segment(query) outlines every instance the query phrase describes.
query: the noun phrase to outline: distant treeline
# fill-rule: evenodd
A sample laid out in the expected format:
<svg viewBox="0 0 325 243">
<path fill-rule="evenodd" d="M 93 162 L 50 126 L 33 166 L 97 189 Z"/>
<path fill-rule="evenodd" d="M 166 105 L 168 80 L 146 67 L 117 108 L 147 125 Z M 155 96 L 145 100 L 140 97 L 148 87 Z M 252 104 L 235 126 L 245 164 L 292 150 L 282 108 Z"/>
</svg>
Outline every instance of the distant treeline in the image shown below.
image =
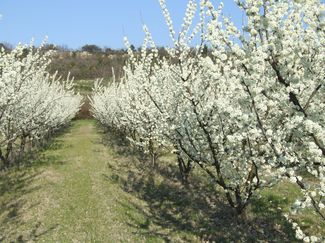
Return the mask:
<svg viewBox="0 0 325 243">
<path fill-rule="evenodd" d="M 123 67 L 127 59 L 127 50 L 125 49 L 102 48 L 96 45 L 90 44 L 85 45 L 76 50 L 71 49 L 63 45 L 59 46 L 52 44 L 47 44 L 43 47 L 44 51 L 52 50 L 56 51 L 51 64 L 50 63 L 48 72 L 52 73 L 57 72 L 64 77 L 68 75 L 69 72 L 76 80 L 87 79 L 93 79 L 102 78 L 106 80 L 111 79 L 113 75 L 112 72 L 113 69 L 117 80 L 123 75 Z M 11 51 L 13 47 L 11 44 L 5 43 L 0 43 L 0 48 L 4 48 L 5 51 Z M 167 50 L 163 47 L 158 48 L 160 58 L 167 55 Z M 140 52 L 140 48 L 137 48 L 131 45 L 131 49 L 135 52 Z M 204 52 L 208 53 L 209 51 L 206 46 Z M 28 50 L 26 50 L 27 55 Z"/>
</svg>

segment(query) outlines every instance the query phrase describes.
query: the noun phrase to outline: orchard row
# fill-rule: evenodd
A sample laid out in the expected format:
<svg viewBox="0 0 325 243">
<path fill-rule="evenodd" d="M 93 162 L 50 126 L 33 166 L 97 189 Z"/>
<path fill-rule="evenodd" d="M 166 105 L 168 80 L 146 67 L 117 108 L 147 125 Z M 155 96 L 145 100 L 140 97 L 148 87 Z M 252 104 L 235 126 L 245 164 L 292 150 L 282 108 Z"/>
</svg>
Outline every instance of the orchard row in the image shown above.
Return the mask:
<svg viewBox="0 0 325 243">
<path fill-rule="evenodd" d="M 40 144 L 47 140 L 53 133 L 67 124 L 73 118 L 78 111 L 81 103 L 81 97 L 74 94 L 72 80 L 63 81 L 56 75 L 50 75 L 46 70 L 50 62 L 51 52 L 43 52 L 41 47 L 36 50 L 31 46 L 20 45 L 8 53 L 4 49 L 0 51 L 0 169 L 7 168 L 18 163 L 24 157 L 25 153 L 39 147 Z"/>
<path fill-rule="evenodd" d="M 318 0 L 293 1 L 259 0 L 235 1 L 245 16 L 244 26 L 240 29 L 228 18 L 223 15 L 222 4 L 216 6 L 208 0 L 200 2 L 199 7 L 194 0 L 189 1 L 181 31 L 176 35 L 170 15 L 164 0 L 160 1 L 173 44 L 166 57 L 159 57 L 158 51 L 147 27 L 144 27 L 146 37 L 140 54 L 133 51 L 126 39 L 126 44 L 129 50 L 129 59 L 124 69 L 125 73 L 123 78 L 104 88 L 98 81 L 95 88 L 92 103 L 94 116 L 104 125 L 122 132 L 132 143 L 151 155 L 152 163 L 158 163 L 157 158 L 162 150 L 169 150 L 177 155 L 180 172 L 184 183 L 188 183 L 188 177 L 194 167 L 200 168 L 209 176 L 212 184 L 222 189 L 228 203 L 239 215 L 243 213 L 258 190 L 264 187 L 269 187 L 282 180 L 288 180 L 299 185 L 305 197 L 295 203 L 293 212 L 308 207 L 313 208 L 320 220 L 325 220 L 325 50 L 325 27 L 324 16 L 325 6 Z M 307 236 L 296 223 L 292 222 L 292 215 L 287 215 L 295 230 L 297 238 L 309 242 L 323 241 L 321 236 Z M 309 183 L 311 176 L 313 183 Z"/>
</svg>

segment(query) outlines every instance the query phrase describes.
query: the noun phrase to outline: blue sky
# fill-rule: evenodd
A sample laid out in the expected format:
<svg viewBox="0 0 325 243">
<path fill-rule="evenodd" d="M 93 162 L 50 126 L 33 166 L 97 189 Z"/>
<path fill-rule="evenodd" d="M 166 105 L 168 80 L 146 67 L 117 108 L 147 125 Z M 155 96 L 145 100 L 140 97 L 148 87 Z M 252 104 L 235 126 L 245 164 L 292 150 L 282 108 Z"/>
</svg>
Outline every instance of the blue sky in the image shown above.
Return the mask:
<svg viewBox="0 0 325 243">
<path fill-rule="evenodd" d="M 129 38 L 130 42 L 136 46 L 141 45 L 143 39 L 142 20 L 149 28 L 158 46 L 168 45 L 170 41 L 167 29 L 160 8 L 158 0 L 0 0 L 0 13 L 2 16 L 0 22 L 0 42 L 6 42 L 16 45 L 18 42 L 27 43 L 34 37 L 36 45 L 41 42 L 45 36 L 49 37 L 48 42 L 60 45 L 66 45 L 71 48 L 79 48 L 85 44 L 95 44 L 103 47 L 120 48 L 124 48 L 123 39 L 125 35 Z M 180 27 L 186 6 L 188 0 L 165 0 L 168 5 L 176 27 Z M 242 18 L 240 11 L 234 6 L 233 1 L 226 0 L 225 11 L 226 15 L 232 16 L 237 23 L 240 23 Z"/>
</svg>

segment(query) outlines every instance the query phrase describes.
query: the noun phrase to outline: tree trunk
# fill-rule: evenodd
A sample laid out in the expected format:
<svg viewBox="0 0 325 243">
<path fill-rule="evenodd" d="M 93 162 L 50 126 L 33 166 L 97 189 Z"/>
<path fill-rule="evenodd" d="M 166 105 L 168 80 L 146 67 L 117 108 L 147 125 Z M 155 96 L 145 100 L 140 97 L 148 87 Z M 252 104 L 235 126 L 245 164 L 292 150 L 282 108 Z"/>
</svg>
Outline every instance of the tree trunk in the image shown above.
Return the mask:
<svg viewBox="0 0 325 243">
<path fill-rule="evenodd" d="M 14 143 L 10 142 L 7 144 L 6 153 L 4 156 L 4 166 L 5 168 L 9 168 L 10 164 L 10 157 L 12 153 L 13 144 Z"/>
<path fill-rule="evenodd" d="M 25 150 L 26 141 L 26 137 L 23 137 L 21 141 L 18 155 L 18 164 L 20 164 L 20 162 L 23 157 Z"/>
<path fill-rule="evenodd" d="M 188 186 L 189 183 L 188 180 L 189 175 L 192 169 L 192 161 L 190 160 L 188 160 L 186 164 L 184 160 L 180 155 L 177 155 L 179 169 L 181 176 L 182 183 L 186 186 Z"/>
</svg>

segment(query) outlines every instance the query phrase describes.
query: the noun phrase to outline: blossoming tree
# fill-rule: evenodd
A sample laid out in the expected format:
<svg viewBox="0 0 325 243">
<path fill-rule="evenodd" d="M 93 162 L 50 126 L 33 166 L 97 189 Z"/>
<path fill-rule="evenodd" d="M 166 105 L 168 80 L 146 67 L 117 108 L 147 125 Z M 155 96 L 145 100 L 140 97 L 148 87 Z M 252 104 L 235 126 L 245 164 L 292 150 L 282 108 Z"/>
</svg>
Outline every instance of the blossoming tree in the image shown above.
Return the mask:
<svg viewBox="0 0 325 243">
<path fill-rule="evenodd" d="M 215 10 L 210 2 L 206 3 L 213 19 L 209 24 L 209 39 L 213 46 L 215 62 L 219 62 L 223 69 L 227 70 L 223 76 L 231 79 L 230 83 L 236 85 L 237 98 L 240 91 L 247 96 L 244 100 L 249 104 L 251 117 L 248 121 L 257 123 L 255 136 L 250 135 L 249 140 L 257 144 L 252 146 L 252 152 L 267 163 L 272 165 L 272 171 L 276 170 L 300 186 L 305 196 L 305 201 L 296 201 L 295 206 L 303 208 L 309 205 L 315 209 L 320 218 L 324 220 L 324 197 L 325 131 L 324 127 L 325 123 L 324 109 L 325 105 L 324 73 L 325 69 L 324 55 L 325 51 L 324 6 L 320 1 L 279 1 L 266 0 L 262 1 L 237 1 L 238 5 L 242 8 L 247 18 L 247 24 L 241 33 L 227 18 L 221 18 L 221 10 Z M 306 171 L 316 178 L 317 183 L 310 183 L 301 175 L 301 171 Z M 299 238 L 311 241 L 316 239 L 302 235 L 298 227 Z M 245 116 L 250 113 L 246 112 L 236 117 Z"/>
<path fill-rule="evenodd" d="M 75 115 L 79 109 L 81 101 L 81 97 L 74 94 L 72 80 L 62 81 L 56 75 L 50 75 L 46 70 L 50 61 L 51 52 L 43 53 L 42 47 L 36 50 L 31 46 L 18 45 L 15 49 L 8 53 L 3 50 L 0 53 L 0 129 L 1 133 L 0 138 L 0 153 L 1 167 L 7 167 L 21 158 L 26 149 L 26 144 L 34 144 L 52 133 L 69 122 Z"/>
<path fill-rule="evenodd" d="M 325 172 L 325 76 L 325 40 L 324 5 L 318 0 L 295 1 L 259 0 L 236 1 L 245 16 L 245 25 L 240 29 L 222 14 L 222 4 L 216 8 L 210 0 L 200 1 L 199 22 L 192 28 L 197 7 L 195 1 L 189 1 L 181 32 L 176 36 L 166 4 L 161 0 L 161 4 L 173 44 L 165 58 L 159 58 L 149 32 L 145 27 L 146 37 L 141 56 L 137 58 L 129 47 L 130 60 L 125 69 L 126 74 L 121 83 L 104 88 L 99 86 L 93 97 L 93 104 L 95 115 L 102 123 L 109 122 L 110 126 L 125 127 L 136 132 L 140 142 L 151 140 L 155 144 L 162 144 L 174 151 L 188 173 L 194 163 L 211 177 L 211 182 L 223 189 L 228 203 L 241 215 L 257 189 L 268 186 L 286 178 L 299 185 L 304 195 L 304 200 L 297 201 L 294 206 L 298 208 L 313 207 L 322 221 L 324 220 Z M 297 238 L 307 241 L 320 241 L 319 237 L 309 237 L 304 234 L 296 223 Z M 211 47 L 208 54 L 203 53 L 204 43 Z M 195 48 L 192 44 L 198 35 L 201 41 Z M 314 177 L 312 184 L 306 177 Z"/>
</svg>

